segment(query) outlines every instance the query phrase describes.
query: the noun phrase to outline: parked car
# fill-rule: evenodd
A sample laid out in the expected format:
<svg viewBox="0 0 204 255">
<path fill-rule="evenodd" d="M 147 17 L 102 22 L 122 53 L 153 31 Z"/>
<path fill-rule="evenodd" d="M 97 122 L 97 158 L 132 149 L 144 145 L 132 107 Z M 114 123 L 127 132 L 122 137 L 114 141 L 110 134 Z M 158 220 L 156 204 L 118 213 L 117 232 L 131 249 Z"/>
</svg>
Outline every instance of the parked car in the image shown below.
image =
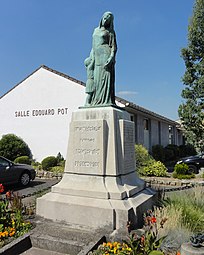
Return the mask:
<svg viewBox="0 0 204 255">
<path fill-rule="evenodd" d="M 198 173 L 200 168 L 203 167 L 204 167 L 204 153 L 199 154 L 194 156 L 191 156 L 183 158 L 176 163 L 179 164 L 183 163 L 187 164 L 189 167 L 189 169 L 191 172 Z"/>
<path fill-rule="evenodd" d="M 36 175 L 36 173 L 32 166 L 24 164 L 16 164 L 13 162 L 1 156 L 0 157 L 0 183 L 5 185 L 8 184 L 13 184 L 18 183 L 23 186 L 27 186 L 30 182 L 30 180 L 34 180 Z"/>
</svg>

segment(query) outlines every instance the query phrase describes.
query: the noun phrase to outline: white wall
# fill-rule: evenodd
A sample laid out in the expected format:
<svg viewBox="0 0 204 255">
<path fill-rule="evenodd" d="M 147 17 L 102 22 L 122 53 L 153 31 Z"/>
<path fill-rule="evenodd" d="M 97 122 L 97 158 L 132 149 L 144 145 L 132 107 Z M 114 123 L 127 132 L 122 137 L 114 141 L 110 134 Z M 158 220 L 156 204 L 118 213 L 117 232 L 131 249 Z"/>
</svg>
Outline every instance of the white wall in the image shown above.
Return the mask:
<svg viewBox="0 0 204 255">
<path fill-rule="evenodd" d="M 11 133 L 21 137 L 30 147 L 34 157 L 37 161 L 41 161 L 45 157 L 52 155 L 56 156 L 59 151 L 65 158 L 67 149 L 69 130 L 69 124 L 72 112 L 76 110 L 80 106 L 84 105 L 86 94 L 83 86 L 66 78 L 60 76 L 42 67 L 0 99 L 0 136 Z M 47 115 L 36 116 L 39 110 L 44 110 L 44 114 L 47 113 Z"/>
</svg>

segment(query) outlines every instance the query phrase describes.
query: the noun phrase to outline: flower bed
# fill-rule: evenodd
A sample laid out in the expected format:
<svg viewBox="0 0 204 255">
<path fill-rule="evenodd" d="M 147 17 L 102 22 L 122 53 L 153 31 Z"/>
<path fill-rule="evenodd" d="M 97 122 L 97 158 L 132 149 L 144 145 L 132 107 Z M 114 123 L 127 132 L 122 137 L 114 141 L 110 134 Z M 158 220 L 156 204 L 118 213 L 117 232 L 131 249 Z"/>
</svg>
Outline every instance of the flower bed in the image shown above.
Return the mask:
<svg viewBox="0 0 204 255">
<path fill-rule="evenodd" d="M 6 244 L 23 235 L 29 231 L 32 227 L 32 225 L 30 221 L 26 221 L 24 215 L 24 210 L 21 197 L 18 194 L 11 191 L 7 191 L 5 195 L 2 195 L 3 191 L 4 193 L 4 188 L 2 184 L 0 184 L 0 194 L 1 192 L 0 199 L 0 248 L 4 246 Z"/>
</svg>

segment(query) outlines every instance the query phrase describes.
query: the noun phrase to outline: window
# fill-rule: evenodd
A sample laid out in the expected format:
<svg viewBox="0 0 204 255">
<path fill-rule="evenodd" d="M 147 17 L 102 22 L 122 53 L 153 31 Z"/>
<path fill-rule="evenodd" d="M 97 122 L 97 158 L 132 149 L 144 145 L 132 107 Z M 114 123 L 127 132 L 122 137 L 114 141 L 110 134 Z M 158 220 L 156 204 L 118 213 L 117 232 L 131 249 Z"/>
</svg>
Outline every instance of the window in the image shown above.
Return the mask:
<svg viewBox="0 0 204 255">
<path fill-rule="evenodd" d="M 169 126 L 169 144 L 173 144 L 173 137 L 174 139 L 173 134 L 173 127 L 171 126 Z"/>
<path fill-rule="evenodd" d="M 9 162 L 1 158 L 0 159 L 0 166 L 9 166 Z"/>
<path fill-rule="evenodd" d="M 144 130 L 149 130 L 149 120 L 148 119 L 144 119 Z"/>
</svg>

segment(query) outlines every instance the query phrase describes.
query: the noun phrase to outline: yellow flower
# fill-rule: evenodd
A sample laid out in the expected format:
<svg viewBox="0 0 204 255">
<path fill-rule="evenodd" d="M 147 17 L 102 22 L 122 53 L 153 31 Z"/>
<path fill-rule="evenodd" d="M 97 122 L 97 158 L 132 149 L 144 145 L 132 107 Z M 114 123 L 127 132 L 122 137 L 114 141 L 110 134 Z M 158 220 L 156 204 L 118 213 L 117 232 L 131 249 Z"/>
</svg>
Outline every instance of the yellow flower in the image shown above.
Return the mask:
<svg viewBox="0 0 204 255">
<path fill-rule="evenodd" d="M 114 242 L 113 245 L 115 247 L 117 247 L 118 243 L 116 242 Z"/>
<path fill-rule="evenodd" d="M 109 242 L 108 241 L 107 246 L 111 247 L 109 248 L 111 249 L 113 245 L 111 244 L 113 243 Z"/>
</svg>

